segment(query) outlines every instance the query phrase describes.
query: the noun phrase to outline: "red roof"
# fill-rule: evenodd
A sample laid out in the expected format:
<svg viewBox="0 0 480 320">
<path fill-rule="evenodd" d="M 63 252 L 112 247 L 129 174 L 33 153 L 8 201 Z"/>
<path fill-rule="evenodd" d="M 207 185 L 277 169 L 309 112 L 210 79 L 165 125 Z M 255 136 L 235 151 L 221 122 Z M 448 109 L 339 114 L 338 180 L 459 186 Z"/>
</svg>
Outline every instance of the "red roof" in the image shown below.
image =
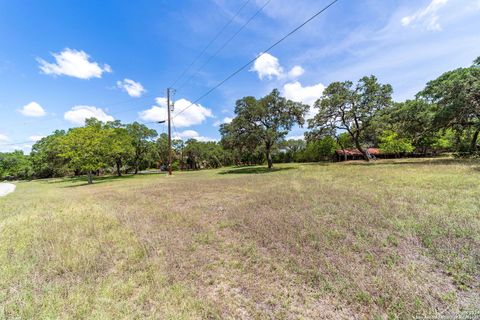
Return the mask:
<svg viewBox="0 0 480 320">
<path fill-rule="evenodd" d="M 341 150 L 343 149 L 338 149 L 337 151 L 336 149 L 336 154 L 342 155 L 353 156 L 362 156 L 361 152 L 357 149 L 349 149 Z M 377 155 L 381 154 L 381 152 L 379 148 L 368 148 L 367 150 L 369 154 L 373 155 Z"/>
</svg>

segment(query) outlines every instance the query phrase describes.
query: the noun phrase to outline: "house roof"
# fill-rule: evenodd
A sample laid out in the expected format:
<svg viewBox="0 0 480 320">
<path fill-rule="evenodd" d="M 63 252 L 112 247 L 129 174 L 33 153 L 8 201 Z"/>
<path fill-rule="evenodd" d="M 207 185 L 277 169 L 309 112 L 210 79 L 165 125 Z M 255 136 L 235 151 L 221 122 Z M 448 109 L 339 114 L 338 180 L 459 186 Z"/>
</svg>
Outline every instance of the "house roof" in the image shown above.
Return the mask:
<svg viewBox="0 0 480 320">
<path fill-rule="evenodd" d="M 361 152 L 357 149 L 353 148 L 351 149 L 343 149 L 345 150 L 340 149 L 336 150 L 336 154 L 340 155 L 355 156 L 362 156 Z M 367 150 L 369 154 L 374 155 L 378 155 L 382 153 L 379 148 L 368 148 Z"/>
</svg>

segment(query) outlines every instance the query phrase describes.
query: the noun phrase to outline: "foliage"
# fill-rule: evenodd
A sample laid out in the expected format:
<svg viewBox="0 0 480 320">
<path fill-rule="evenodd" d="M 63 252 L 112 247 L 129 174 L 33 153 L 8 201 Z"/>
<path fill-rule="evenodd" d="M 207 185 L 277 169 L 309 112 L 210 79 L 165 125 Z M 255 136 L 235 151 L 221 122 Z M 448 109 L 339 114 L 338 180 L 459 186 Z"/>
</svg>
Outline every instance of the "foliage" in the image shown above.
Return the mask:
<svg viewBox="0 0 480 320">
<path fill-rule="evenodd" d="M 116 121 L 112 122 L 108 122 L 102 129 L 107 131 L 107 136 L 109 148 L 108 155 L 110 165 L 115 165 L 117 169 L 117 175 L 120 176 L 122 175 L 122 167 L 127 161 L 133 157 L 135 149 L 133 143 L 133 137 L 129 133 L 124 125 L 120 121 Z"/>
<path fill-rule="evenodd" d="M 25 155 L 22 151 L 16 151 L 8 153 L 0 153 L 0 179 L 10 178 L 15 179 L 28 179 L 33 175 L 33 171 L 29 156 Z"/>
<path fill-rule="evenodd" d="M 168 140 L 168 136 L 166 133 L 162 133 L 157 139 L 155 143 L 155 149 L 157 154 L 157 158 L 159 162 L 160 166 L 164 166 L 165 168 L 168 164 L 169 158 Z M 173 148 L 177 150 L 178 148 L 179 147 L 175 148 L 175 143 L 173 147 Z"/>
<path fill-rule="evenodd" d="M 307 144 L 305 149 L 301 155 L 301 162 L 309 162 L 326 161 L 331 160 L 338 146 L 334 138 L 330 136 L 327 136 L 321 139 L 310 141 Z"/>
<path fill-rule="evenodd" d="M 63 152 L 60 156 L 68 159 L 72 167 L 88 173 L 88 181 L 90 185 L 92 182 L 92 176 L 93 172 L 98 170 L 107 165 L 110 154 L 110 147 L 108 143 L 111 139 L 111 131 L 104 130 L 96 123 L 94 122 L 84 127 L 71 129 L 62 141 Z"/>
<path fill-rule="evenodd" d="M 146 163 L 143 158 L 154 146 L 152 140 L 158 135 L 156 131 L 152 129 L 150 129 L 146 126 L 135 121 L 134 123 L 126 125 L 126 129 L 132 141 L 134 151 L 129 163 L 129 164 L 133 166 L 136 174 L 140 169 L 143 161 L 143 166 L 144 168 Z"/>
<path fill-rule="evenodd" d="M 288 100 L 281 96 L 278 90 L 274 89 L 270 94 L 258 100 L 253 97 L 244 97 L 236 102 L 235 113 L 236 115 L 230 124 L 225 124 L 221 126 L 222 141 L 223 145 L 232 149 L 247 149 L 251 152 L 259 147 L 263 145 L 269 168 L 273 165 L 271 154 L 276 144 L 284 138 L 295 124 L 302 126 L 304 123 L 304 117 L 309 107 L 306 105 Z"/>
<path fill-rule="evenodd" d="M 434 126 L 437 128 L 451 128 L 458 132 L 462 132 L 466 130 L 472 130 L 470 146 L 469 151 L 473 153 L 478 149 L 478 139 L 480 132 L 480 71 L 479 58 L 477 58 L 472 66 L 468 68 L 459 68 L 455 70 L 446 72 L 436 79 L 429 82 L 424 90 L 418 94 L 418 97 L 427 101 L 437 104 L 439 108 L 434 119 Z"/>
<path fill-rule="evenodd" d="M 69 165 L 68 159 L 58 156 L 63 153 L 62 147 L 63 143 L 62 142 L 66 135 L 65 130 L 56 130 L 54 133 L 38 141 L 32 146 L 32 150 L 30 156 L 32 164 L 32 168 L 37 178 L 59 177 L 67 175 L 71 169 Z"/>
<path fill-rule="evenodd" d="M 334 133 L 338 130 L 344 130 L 350 135 L 356 147 L 364 156 L 365 160 L 370 160 L 362 145 L 365 139 L 364 133 L 370 126 L 375 115 L 380 111 L 392 105 L 392 87 L 389 85 L 383 85 L 378 82 L 375 76 L 369 77 L 364 77 L 355 85 L 350 81 L 331 83 L 325 90 L 321 99 L 317 100 L 315 107 L 320 109 L 313 119 L 309 120 L 309 127 L 312 131 L 312 135 L 320 135 L 326 132 Z"/>
<path fill-rule="evenodd" d="M 392 131 L 385 131 L 380 137 L 380 148 L 382 152 L 386 153 L 395 154 L 399 155 L 399 154 L 412 152 L 415 149 L 408 139 L 403 138 L 399 138 L 397 133 Z"/>
<path fill-rule="evenodd" d="M 306 142 L 302 139 L 289 139 L 291 140 L 286 140 L 279 142 L 278 147 L 278 151 L 273 156 L 274 162 L 281 162 L 285 163 L 292 162 L 298 162 L 302 161 L 301 154 L 304 150 L 306 146 Z"/>
</svg>

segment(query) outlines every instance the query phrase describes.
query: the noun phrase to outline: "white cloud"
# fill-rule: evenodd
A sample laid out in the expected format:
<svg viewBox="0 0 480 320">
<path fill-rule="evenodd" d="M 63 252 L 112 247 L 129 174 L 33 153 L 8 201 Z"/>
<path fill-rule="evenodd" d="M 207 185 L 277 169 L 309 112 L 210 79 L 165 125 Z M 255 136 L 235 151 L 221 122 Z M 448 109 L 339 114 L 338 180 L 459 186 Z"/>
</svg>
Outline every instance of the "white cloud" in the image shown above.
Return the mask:
<svg viewBox="0 0 480 320">
<path fill-rule="evenodd" d="M 263 80 L 266 77 L 271 80 L 274 75 L 278 78 L 282 76 L 283 72 L 283 68 L 280 66 L 278 58 L 275 57 L 267 53 L 263 53 L 256 59 L 253 66 L 250 70 L 258 73 L 259 79 Z"/>
<path fill-rule="evenodd" d="M 40 140 L 46 136 L 38 135 L 32 135 L 34 136 L 30 136 L 29 139 L 30 141 L 35 142 L 39 141 Z"/>
<path fill-rule="evenodd" d="M 323 84 L 319 83 L 315 85 L 311 86 L 302 86 L 301 82 L 295 81 L 297 82 L 288 83 L 283 86 L 283 91 L 286 98 L 296 102 L 300 102 L 306 104 L 310 106 L 309 112 L 305 118 L 310 119 L 314 117 L 316 110 L 313 106 L 316 101 L 321 97 L 325 88 Z"/>
<path fill-rule="evenodd" d="M 184 140 L 193 139 L 204 142 L 213 141 L 217 141 L 217 139 L 202 136 L 201 137 L 199 133 L 193 130 L 186 130 L 182 132 L 179 132 L 178 134 L 175 138 Z"/>
<path fill-rule="evenodd" d="M 0 134 L 0 142 L 8 142 L 10 139 L 4 134 Z"/>
<path fill-rule="evenodd" d="M 442 28 L 439 21 L 438 10 L 445 5 L 446 5 L 449 0 L 432 0 L 428 6 L 417 11 L 412 15 L 403 17 L 401 20 L 402 26 L 420 26 L 430 31 L 440 31 Z"/>
<path fill-rule="evenodd" d="M 220 124 L 229 123 L 234 119 L 230 117 L 226 117 L 222 120 L 219 120 L 213 123 L 215 124 L 212 125 L 217 126 L 215 127 L 222 125 Z"/>
<path fill-rule="evenodd" d="M 297 65 L 293 67 L 290 71 L 286 72 L 284 70 L 280 63 L 278 58 L 272 55 L 267 53 L 263 53 L 256 59 L 253 66 L 249 71 L 256 72 L 260 80 L 267 78 L 270 80 L 275 77 L 278 79 L 284 79 L 286 78 L 291 79 L 295 79 L 299 77 L 305 73 L 305 70 L 301 66 Z"/>
<path fill-rule="evenodd" d="M 133 80 L 125 78 L 123 81 L 117 81 L 117 87 L 122 89 L 126 92 L 127 92 L 129 96 L 134 97 L 140 97 L 143 93 L 147 92 L 146 91 L 142 85 L 138 82 L 136 82 Z"/>
<path fill-rule="evenodd" d="M 114 121 L 114 118 L 111 116 L 106 114 L 101 108 L 97 108 L 93 106 L 75 106 L 69 111 L 67 111 L 64 115 L 65 120 L 69 121 L 75 124 L 83 125 L 86 119 L 91 118 L 95 118 L 101 121 L 105 122 L 110 121 Z"/>
<path fill-rule="evenodd" d="M 173 122 L 177 128 L 188 127 L 194 125 L 201 124 L 208 117 L 213 117 L 212 111 L 210 109 L 206 108 L 199 104 L 193 104 L 189 101 L 185 99 L 180 99 L 175 102 L 175 107 L 172 113 Z M 159 106 L 154 106 L 149 109 L 139 112 L 140 118 L 145 121 L 160 121 L 166 119 L 167 111 L 167 98 L 157 98 L 156 101 Z"/>
<path fill-rule="evenodd" d="M 301 102 L 308 105 L 313 106 L 316 100 L 318 100 L 322 95 L 325 88 L 323 84 L 319 83 L 315 85 L 311 86 L 302 86 L 301 82 L 295 81 L 297 82 L 289 83 L 285 84 L 283 88 L 284 94 L 286 98 L 294 101 Z"/>
<path fill-rule="evenodd" d="M 45 111 L 37 102 L 33 101 L 28 104 L 24 106 L 19 110 L 17 110 L 23 114 L 23 115 L 31 117 L 40 117 L 45 115 L 46 113 Z"/>
<path fill-rule="evenodd" d="M 40 58 L 36 58 L 40 65 L 40 69 L 46 74 L 53 75 L 64 75 L 83 79 L 100 78 L 104 72 L 112 72 L 110 65 L 105 64 L 101 66 L 96 62 L 90 60 L 90 56 L 85 52 L 67 48 L 59 53 L 52 53 L 52 55 L 55 59 L 55 63 L 50 63 Z"/>
<path fill-rule="evenodd" d="M 305 73 L 305 70 L 300 66 L 294 66 L 288 73 L 288 77 L 294 79 L 299 77 Z"/>
</svg>

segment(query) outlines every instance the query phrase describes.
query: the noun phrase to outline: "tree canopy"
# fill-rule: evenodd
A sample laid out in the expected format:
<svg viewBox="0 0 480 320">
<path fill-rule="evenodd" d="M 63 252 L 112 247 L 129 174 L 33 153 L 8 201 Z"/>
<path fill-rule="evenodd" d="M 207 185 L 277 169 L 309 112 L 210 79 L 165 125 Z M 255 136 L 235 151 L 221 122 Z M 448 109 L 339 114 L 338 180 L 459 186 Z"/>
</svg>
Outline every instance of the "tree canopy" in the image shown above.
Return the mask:
<svg viewBox="0 0 480 320">
<path fill-rule="evenodd" d="M 364 77 L 355 85 L 350 81 L 331 83 L 325 90 L 321 98 L 314 104 L 318 111 L 314 118 L 309 121 L 309 127 L 312 131 L 314 135 L 320 135 L 326 132 L 346 131 L 351 137 L 356 147 L 363 155 L 366 161 L 370 160 L 362 144 L 365 131 L 368 129 L 375 115 L 381 110 L 392 105 L 392 87 L 388 84 L 384 85 L 379 83 L 375 76 Z"/>
<path fill-rule="evenodd" d="M 475 60 L 473 66 L 466 68 L 460 68 L 444 73 L 438 78 L 428 83 L 425 89 L 418 94 L 417 97 L 436 104 L 438 108 L 433 121 L 435 128 L 450 128 L 460 133 L 467 133 L 470 137 L 470 146 L 469 151 L 472 153 L 477 151 L 478 145 L 477 145 L 480 132 L 480 57 Z"/>
<path fill-rule="evenodd" d="M 272 150 L 276 144 L 284 138 L 292 128 L 294 124 L 303 125 L 305 121 L 304 117 L 308 110 L 309 106 L 289 100 L 281 96 L 278 90 L 274 89 L 270 94 L 260 99 L 249 96 L 236 101 L 235 116 L 231 123 L 222 125 L 221 130 L 223 144 L 228 147 L 233 148 L 254 150 L 261 145 L 263 146 L 269 169 L 273 167 L 272 154 Z"/>
</svg>

